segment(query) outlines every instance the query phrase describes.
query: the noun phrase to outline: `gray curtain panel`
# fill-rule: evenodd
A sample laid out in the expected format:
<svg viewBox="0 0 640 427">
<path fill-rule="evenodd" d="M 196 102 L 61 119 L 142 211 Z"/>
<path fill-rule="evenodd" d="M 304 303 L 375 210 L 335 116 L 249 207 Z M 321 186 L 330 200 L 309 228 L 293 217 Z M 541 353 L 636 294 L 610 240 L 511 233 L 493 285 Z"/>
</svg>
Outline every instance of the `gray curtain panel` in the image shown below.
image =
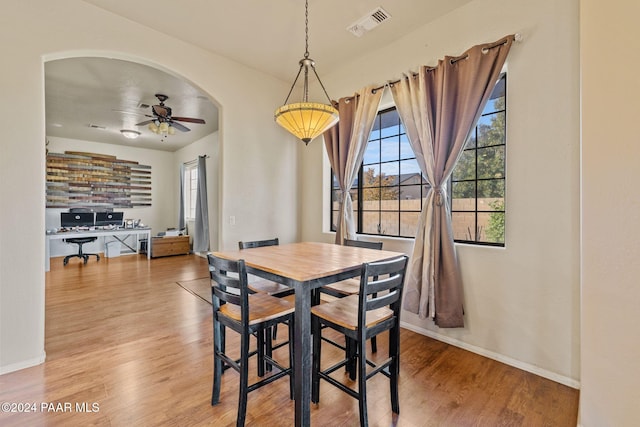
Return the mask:
<svg viewBox="0 0 640 427">
<path fill-rule="evenodd" d="M 447 189 L 447 182 L 467 140 L 494 88 L 515 36 L 511 35 L 492 43 L 474 46 L 458 57 L 444 57 L 435 68 L 422 66 L 417 74 L 411 74 L 390 86 L 400 116 L 420 167 L 430 186 L 420 217 L 412 255 L 407 270 L 407 278 L 403 308 L 424 318 L 432 318 L 439 327 L 464 327 L 462 282 L 455 251 Z"/>
<path fill-rule="evenodd" d="M 197 187 L 196 208 L 193 241 L 193 252 L 206 252 L 210 249 L 209 230 L 209 219 L 208 210 L 207 189 L 206 166 L 206 156 L 198 156 L 198 176 Z"/>
<path fill-rule="evenodd" d="M 357 176 L 371 130 L 375 119 L 383 90 L 373 90 L 374 86 L 369 86 L 362 89 L 353 97 L 341 98 L 336 107 L 339 112 L 339 123 L 323 133 L 327 153 L 338 184 L 340 188 L 340 193 L 338 200 L 340 205 L 335 240 L 335 244 L 343 244 L 345 238 L 356 240 L 356 233 L 352 201 L 349 190 Z"/>
<path fill-rule="evenodd" d="M 183 163 L 180 167 L 179 176 L 179 202 L 178 225 L 178 229 L 181 230 L 185 228 L 185 207 L 184 180 L 185 166 Z"/>
</svg>

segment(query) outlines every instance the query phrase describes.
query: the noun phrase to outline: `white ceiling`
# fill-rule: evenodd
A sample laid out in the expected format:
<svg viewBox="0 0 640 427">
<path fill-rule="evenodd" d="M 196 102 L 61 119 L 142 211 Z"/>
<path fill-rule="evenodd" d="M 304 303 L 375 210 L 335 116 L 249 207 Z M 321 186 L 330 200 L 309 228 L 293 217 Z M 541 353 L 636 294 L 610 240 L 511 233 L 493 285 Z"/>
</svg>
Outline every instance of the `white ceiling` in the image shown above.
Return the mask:
<svg viewBox="0 0 640 427">
<path fill-rule="evenodd" d="M 218 127 L 218 111 L 206 94 L 182 80 L 157 69 L 136 63 L 114 59 L 94 57 L 55 60 L 45 63 L 45 98 L 47 135 L 51 136 L 170 151 L 175 151 L 214 132 Z M 160 104 L 156 96 L 159 93 L 169 96 L 164 104 L 172 109 L 172 116 L 205 119 L 205 124 L 178 122 L 189 128 L 189 132 L 176 131 L 174 135 L 163 136 L 153 133 L 145 126 L 135 125 L 151 118 L 147 115 L 152 115 L 151 106 Z M 121 129 L 138 130 L 141 134 L 136 140 L 129 140 L 120 133 Z"/>
<path fill-rule="evenodd" d="M 120 135 L 120 128 L 138 129 L 143 134 L 136 140 L 136 146 L 173 151 L 217 129 L 217 110 L 204 93 L 184 82 L 156 69 L 124 61 L 96 58 L 79 58 L 48 62 L 45 67 L 46 87 L 47 135 L 104 142 L 131 144 Z M 88 3 L 143 25 L 274 76 L 286 82 L 292 82 L 305 49 L 304 27 L 305 13 L 303 0 L 193 0 L 186 2 L 162 0 L 83 0 Z M 322 76 L 341 64 L 394 41 L 433 20 L 471 1 L 464 0 L 309 0 L 309 56 L 316 61 L 318 73 Z M 170 136 L 160 143 L 160 137 L 143 128 L 130 127 L 144 120 L 151 110 L 137 108 L 140 103 L 157 104 L 154 93 L 164 93 L 170 97 L 165 104 L 171 107 L 175 116 L 204 118 L 207 125 L 185 123 L 192 131 Z M 380 6 L 392 17 L 358 39 L 346 29 Z M 106 131 L 90 128 L 90 124 L 106 127 Z"/>
</svg>

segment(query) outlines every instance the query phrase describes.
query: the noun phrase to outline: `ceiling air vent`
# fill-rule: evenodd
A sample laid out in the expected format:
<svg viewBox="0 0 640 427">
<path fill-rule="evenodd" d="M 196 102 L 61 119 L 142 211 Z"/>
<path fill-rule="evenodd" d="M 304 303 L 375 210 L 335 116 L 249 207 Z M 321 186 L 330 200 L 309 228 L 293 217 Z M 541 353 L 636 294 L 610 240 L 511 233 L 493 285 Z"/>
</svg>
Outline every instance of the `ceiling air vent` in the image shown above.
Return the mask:
<svg viewBox="0 0 640 427">
<path fill-rule="evenodd" d="M 104 126 L 93 124 L 89 124 L 88 127 L 91 128 L 101 130 L 106 130 L 106 127 Z"/>
<path fill-rule="evenodd" d="M 391 18 L 391 15 L 387 12 L 381 7 L 379 7 L 374 10 L 354 23 L 347 27 L 347 30 L 356 36 L 361 37 L 365 33 L 369 31 Z"/>
</svg>

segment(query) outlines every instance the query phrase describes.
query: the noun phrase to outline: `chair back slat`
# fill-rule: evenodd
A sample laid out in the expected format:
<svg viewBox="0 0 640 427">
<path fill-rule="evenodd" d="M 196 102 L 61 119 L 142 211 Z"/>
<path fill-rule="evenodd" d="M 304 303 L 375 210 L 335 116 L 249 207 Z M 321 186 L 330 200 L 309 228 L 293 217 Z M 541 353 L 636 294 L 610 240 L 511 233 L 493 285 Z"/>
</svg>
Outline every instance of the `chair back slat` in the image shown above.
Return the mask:
<svg viewBox="0 0 640 427">
<path fill-rule="evenodd" d="M 365 248 L 381 250 L 383 245 L 383 242 L 379 242 L 361 241 L 357 240 L 345 239 L 344 242 L 344 246 L 348 246 Z"/>
<path fill-rule="evenodd" d="M 369 295 L 381 292 L 395 289 L 399 287 L 400 283 L 403 279 L 403 275 L 396 273 L 391 274 L 393 275 L 381 277 L 375 275 L 373 279 L 369 280 L 365 289 L 366 294 Z"/>
<path fill-rule="evenodd" d="M 279 241 L 278 237 L 273 239 L 253 241 L 240 241 L 239 244 L 239 249 L 246 249 L 259 247 L 279 245 Z"/>
<path fill-rule="evenodd" d="M 366 299 L 365 306 L 365 311 L 370 311 L 378 309 L 384 307 L 388 307 L 399 301 L 401 294 L 399 290 L 396 287 L 394 290 L 387 293 L 381 294 L 377 294 L 376 296 Z"/>
<path fill-rule="evenodd" d="M 406 255 L 391 260 L 379 262 L 363 264 L 360 287 L 359 298 L 359 328 L 362 328 L 366 323 L 366 316 L 368 311 L 379 309 L 383 307 L 388 307 L 392 309 L 396 318 L 399 318 L 401 301 L 405 278 L 406 269 L 408 257 Z"/>
<path fill-rule="evenodd" d="M 244 260 L 233 261 L 223 259 L 208 253 L 207 257 L 209 264 L 210 277 L 212 281 L 212 291 L 214 310 L 219 308 L 222 304 L 227 303 L 239 306 L 243 314 L 248 311 L 248 299 L 247 276 Z M 228 273 L 237 273 L 237 277 L 229 276 Z"/>
</svg>

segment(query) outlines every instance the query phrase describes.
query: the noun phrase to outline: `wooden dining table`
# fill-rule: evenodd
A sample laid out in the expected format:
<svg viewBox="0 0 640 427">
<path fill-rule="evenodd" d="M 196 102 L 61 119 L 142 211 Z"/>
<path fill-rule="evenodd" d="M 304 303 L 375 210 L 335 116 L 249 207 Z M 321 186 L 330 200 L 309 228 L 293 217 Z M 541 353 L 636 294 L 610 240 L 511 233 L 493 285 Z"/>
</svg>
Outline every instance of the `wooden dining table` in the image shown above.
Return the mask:
<svg viewBox="0 0 640 427">
<path fill-rule="evenodd" d="M 295 426 L 310 426 L 311 378 L 311 319 L 310 312 L 312 301 L 312 291 L 322 286 L 360 275 L 362 264 L 396 258 L 405 254 L 395 252 L 317 242 L 303 242 L 230 251 L 213 252 L 215 256 L 231 260 L 244 259 L 248 273 L 283 284 L 295 290 L 294 366 L 295 382 Z"/>
</svg>

